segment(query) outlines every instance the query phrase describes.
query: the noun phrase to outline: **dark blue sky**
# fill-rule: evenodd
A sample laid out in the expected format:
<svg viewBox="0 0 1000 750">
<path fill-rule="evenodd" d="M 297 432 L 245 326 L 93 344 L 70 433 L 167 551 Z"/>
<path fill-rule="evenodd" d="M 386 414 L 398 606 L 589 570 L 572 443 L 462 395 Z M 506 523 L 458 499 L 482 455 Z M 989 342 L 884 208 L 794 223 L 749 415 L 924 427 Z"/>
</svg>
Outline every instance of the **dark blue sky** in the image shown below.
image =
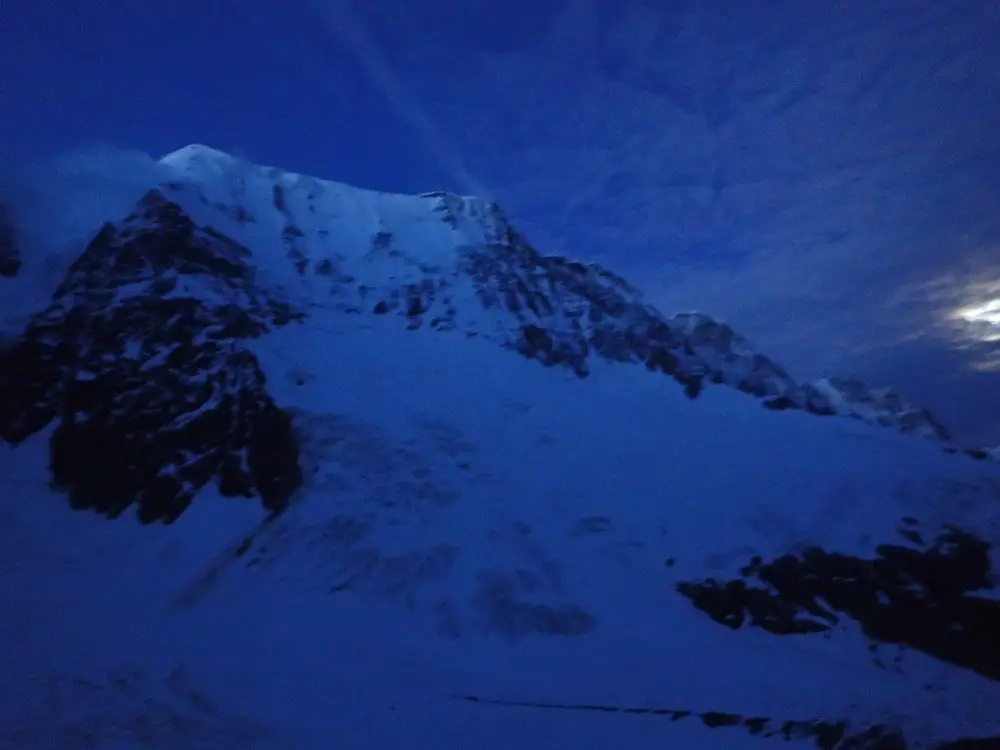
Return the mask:
<svg viewBox="0 0 1000 750">
<path fill-rule="evenodd" d="M 666 3 L 649 0 L 552 0 L 470 3 L 463 0 L 278 0 L 71 3 L 8 0 L 0 5 L 0 156 L 8 161 L 48 156 L 97 141 L 160 154 L 197 141 L 265 163 L 365 186 L 409 192 L 440 188 L 483 193 L 501 202 L 541 249 L 600 260 L 638 281 L 664 311 L 696 308 L 725 319 L 802 377 L 834 372 L 889 384 L 931 408 L 970 441 L 1000 443 L 1000 343 L 989 340 L 1000 327 L 966 325 L 954 311 L 1000 298 L 1000 80 L 1000 5 L 980 0 L 770 0 L 766 3 L 712 0 Z"/>
<path fill-rule="evenodd" d="M 365 79 L 354 58 L 344 51 L 317 22 L 309 7 L 301 3 L 253 2 L 242 4 L 185 0 L 163 4 L 116 2 L 88 4 L 15 0 L 0 5 L 0 55 L 5 73 L 0 138 L 10 157 L 44 156 L 97 141 L 162 154 L 191 142 L 201 142 L 298 171 L 342 175 L 342 180 L 414 190 L 444 180 L 433 158 L 428 158 L 418 136 L 402 125 L 380 91 Z"/>
</svg>

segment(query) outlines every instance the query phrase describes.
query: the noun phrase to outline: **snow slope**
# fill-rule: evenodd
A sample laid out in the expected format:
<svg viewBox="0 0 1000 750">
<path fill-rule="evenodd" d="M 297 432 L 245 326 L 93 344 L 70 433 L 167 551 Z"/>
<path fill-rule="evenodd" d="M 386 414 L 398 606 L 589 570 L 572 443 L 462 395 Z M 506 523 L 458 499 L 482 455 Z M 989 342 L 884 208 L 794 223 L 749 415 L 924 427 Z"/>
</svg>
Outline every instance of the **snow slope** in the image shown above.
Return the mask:
<svg viewBox="0 0 1000 750">
<path fill-rule="evenodd" d="M 8 604 L 0 618 L 0 747 L 202 748 L 537 747 L 843 748 L 958 747 L 959 738 L 1000 737 L 1000 602 L 995 593 L 996 542 L 1000 540 L 1000 476 L 997 466 L 887 428 L 774 403 L 795 390 L 754 392 L 749 374 L 779 369 L 713 361 L 704 342 L 644 305 L 638 292 L 608 270 L 538 255 L 492 205 L 448 194 L 386 195 L 249 165 L 203 147 L 189 147 L 162 160 L 167 172 L 136 205 L 94 235 L 14 342 L 0 353 L 0 478 L 0 591 Z M 27 272 L 0 284 L 43 284 Z"/>
</svg>

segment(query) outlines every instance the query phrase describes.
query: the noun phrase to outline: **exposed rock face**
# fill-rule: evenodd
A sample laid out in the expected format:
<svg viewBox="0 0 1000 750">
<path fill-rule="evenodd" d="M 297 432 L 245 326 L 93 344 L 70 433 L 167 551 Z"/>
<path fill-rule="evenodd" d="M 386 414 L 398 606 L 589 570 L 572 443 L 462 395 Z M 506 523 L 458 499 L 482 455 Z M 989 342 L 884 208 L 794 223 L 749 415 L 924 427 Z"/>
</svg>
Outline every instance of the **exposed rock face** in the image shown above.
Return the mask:
<svg viewBox="0 0 1000 750">
<path fill-rule="evenodd" d="M 528 358 L 536 359 L 548 366 L 559 365 L 570 367 L 580 378 L 589 375 L 588 359 L 592 354 L 611 361 L 642 363 L 649 369 L 668 374 L 684 386 L 689 396 L 694 397 L 701 388 L 706 369 L 704 364 L 657 312 L 644 304 L 639 293 L 622 279 L 596 264 L 586 265 L 557 256 L 542 256 L 512 229 L 508 228 L 498 242 L 463 250 L 459 268 L 472 279 L 478 299 L 486 309 L 502 308 L 517 321 L 516 335 L 508 344 Z"/>
<path fill-rule="evenodd" d="M 961 530 L 945 529 L 933 543 L 925 543 L 912 518 L 905 521 L 899 532 L 911 545 L 884 544 L 877 547 L 875 559 L 863 559 L 814 547 L 798 555 L 786 555 L 769 562 L 756 557 L 741 571 L 742 577 L 728 581 L 707 580 L 679 583 L 677 590 L 718 623 L 735 630 L 747 624 L 777 635 L 800 635 L 831 630 L 844 615 L 859 623 L 865 634 L 875 643 L 904 645 L 995 680 L 1000 680 L 1000 649 L 995 636 L 1000 630 L 1000 600 L 974 594 L 994 588 L 988 544 Z"/>
<path fill-rule="evenodd" d="M 691 349 L 702 358 L 711 369 L 711 378 L 716 382 L 725 383 L 758 397 L 788 396 L 794 401 L 800 388 L 784 368 L 754 350 L 748 341 L 739 335 L 729 326 L 701 313 L 681 313 L 671 317 L 669 321 L 673 328 L 683 335 Z"/>
<path fill-rule="evenodd" d="M 6 396 L 0 408 L 0 438 L 16 444 L 58 419 L 50 444 L 53 481 L 68 492 L 73 507 L 96 509 L 114 517 L 136 502 L 142 521 L 175 520 L 205 484 L 215 478 L 223 495 L 259 496 L 270 510 L 282 509 L 299 483 L 298 446 L 289 417 L 270 399 L 264 375 L 253 354 L 240 346 L 240 340 L 256 337 L 302 316 L 288 305 L 273 299 L 254 283 L 248 250 L 206 227 L 198 227 L 175 205 L 153 190 L 122 223 L 106 225 L 72 266 L 47 309 L 33 317 L 20 339 L 0 353 L 0 388 Z"/>
<path fill-rule="evenodd" d="M 728 325 L 701 313 L 681 313 L 669 318 L 669 324 L 683 336 L 688 347 L 704 361 L 713 382 L 727 384 L 751 395 L 765 399 L 765 406 L 773 410 L 802 409 L 818 415 L 831 415 L 837 412 L 829 399 L 810 385 L 797 383 L 783 367 L 757 351 L 747 340 L 738 334 Z"/>
<path fill-rule="evenodd" d="M 724 383 L 763 399 L 766 407 L 773 410 L 802 409 L 818 415 L 840 414 L 908 434 L 948 441 L 950 437 L 947 430 L 926 410 L 913 406 L 891 389 L 873 389 L 856 379 L 827 378 L 812 382 L 799 383 L 780 365 L 755 350 L 753 346 L 729 326 L 701 313 L 682 313 L 670 318 L 669 323 L 684 339 L 689 348 L 705 362 L 712 382 Z"/>
<path fill-rule="evenodd" d="M 0 203 L 0 276 L 10 278 L 17 276 L 21 266 L 21 259 L 14 229 L 11 223 L 5 206 Z"/>
</svg>

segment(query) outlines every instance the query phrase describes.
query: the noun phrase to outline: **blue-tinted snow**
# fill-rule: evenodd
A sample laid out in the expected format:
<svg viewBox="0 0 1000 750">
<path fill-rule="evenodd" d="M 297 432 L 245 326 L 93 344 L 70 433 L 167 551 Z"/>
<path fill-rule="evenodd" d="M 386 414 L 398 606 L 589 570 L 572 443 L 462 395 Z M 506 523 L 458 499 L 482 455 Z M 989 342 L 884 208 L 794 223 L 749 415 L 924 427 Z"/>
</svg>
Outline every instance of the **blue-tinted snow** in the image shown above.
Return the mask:
<svg viewBox="0 0 1000 750">
<path fill-rule="evenodd" d="M 100 746 L 115 750 L 147 734 L 165 747 L 354 748 L 652 747 L 755 748 L 771 744 L 740 729 L 706 730 L 699 721 L 469 704 L 457 695 L 526 702 L 659 707 L 792 719 L 848 719 L 856 726 L 901 722 L 912 740 L 1000 733 L 1000 686 L 912 651 L 899 653 L 898 673 L 875 665 L 859 629 L 846 620 L 825 638 L 776 638 L 758 630 L 718 628 L 674 591 L 677 581 L 706 576 L 731 577 L 750 555 L 775 556 L 812 544 L 868 556 L 877 544 L 896 540 L 900 517 L 914 515 L 930 528 L 954 522 L 1000 542 L 1000 475 L 995 464 L 943 453 L 938 445 L 847 420 L 764 410 L 755 398 L 718 386 L 691 402 L 674 382 L 633 366 L 599 365 L 586 381 L 458 332 L 407 331 L 393 318 L 346 316 L 312 306 L 308 323 L 284 328 L 252 344 L 278 405 L 294 410 L 305 434 L 310 473 L 290 510 L 269 524 L 256 505 L 207 496 L 172 526 L 139 527 L 73 512 L 46 485 L 46 434 L 17 448 L 1 447 L 0 663 L 0 724 L 20 733 L 0 741 L 55 748 L 70 733 L 100 732 Z M 588 614 L 571 635 L 519 632 L 493 618 L 482 592 L 498 581 L 517 580 L 523 599 Z M 352 543 L 351 522 L 365 526 L 362 541 Z M 251 213 L 269 211 L 263 198 L 246 206 Z M 254 229 L 228 227 L 251 244 Z"/>
</svg>

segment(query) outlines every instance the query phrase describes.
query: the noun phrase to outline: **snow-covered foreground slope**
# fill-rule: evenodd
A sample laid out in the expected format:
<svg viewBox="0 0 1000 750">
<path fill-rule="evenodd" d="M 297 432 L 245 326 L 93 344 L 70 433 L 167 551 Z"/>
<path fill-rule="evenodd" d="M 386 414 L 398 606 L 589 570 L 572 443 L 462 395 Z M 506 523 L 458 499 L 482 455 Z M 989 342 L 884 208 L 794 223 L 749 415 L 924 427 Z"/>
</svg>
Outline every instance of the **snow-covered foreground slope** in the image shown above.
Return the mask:
<svg viewBox="0 0 1000 750">
<path fill-rule="evenodd" d="M 332 321 L 313 332 L 285 330 L 263 341 L 258 351 L 277 402 L 292 410 L 304 435 L 305 486 L 290 510 L 268 522 L 257 504 L 205 494 L 173 525 L 138 527 L 130 516 L 115 522 L 69 512 L 63 499 L 45 489 L 45 442 L 35 439 L 4 454 L 3 662 L 4 720 L 11 747 L 45 747 L 72 732 L 93 732 L 102 748 L 157 737 L 156 747 L 505 747 L 516 741 L 544 747 L 611 747 L 626 736 L 633 747 L 765 747 L 747 728 L 707 729 L 699 718 L 495 706 L 455 699 L 467 695 L 487 700 L 770 717 L 775 731 L 787 721 L 847 722 L 849 735 L 880 725 L 902 731 L 911 745 L 963 736 L 998 733 L 995 630 L 984 641 L 968 601 L 935 593 L 981 674 L 920 651 L 866 637 L 861 622 L 841 613 L 828 631 L 812 635 L 775 635 L 748 623 L 736 630 L 715 623 L 676 590 L 679 584 L 736 578 L 756 554 L 768 561 L 813 547 L 871 560 L 882 543 L 918 550 L 953 522 L 993 541 L 997 534 L 999 478 L 984 465 L 864 425 L 757 411 L 739 394 L 715 389 L 696 403 L 643 373 L 611 368 L 584 382 L 476 342 L 454 343 L 429 333 L 397 331 L 381 320 L 362 330 Z M 873 618 L 909 617 L 906 602 L 885 601 Z M 331 373 L 332 355 L 352 365 Z M 905 596 L 888 585 L 882 597 Z"/>
<path fill-rule="evenodd" d="M 203 748 L 807 747 L 836 748 L 964 747 L 956 739 L 1000 736 L 1000 604 L 994 590 L 1000 525 L 1000 475 L 995 464 L 941 451 L 941 445 L 854 420 L 762 407 L 750 390 L 712 385 L 712 366 L 672 327 L 661 327 L 612 273 L 544 259 L 501 237 L 483 242 L 497 225 L 488 208 L 444 195 L 405 199 L 344 190 L 287 221 L 271 183 L 226 181 L 187 159 L 196 184 L 165 186 L 92 242 L 21 336 L 0 354 L 1 595 L 0 747 Z"/>
</svg>

